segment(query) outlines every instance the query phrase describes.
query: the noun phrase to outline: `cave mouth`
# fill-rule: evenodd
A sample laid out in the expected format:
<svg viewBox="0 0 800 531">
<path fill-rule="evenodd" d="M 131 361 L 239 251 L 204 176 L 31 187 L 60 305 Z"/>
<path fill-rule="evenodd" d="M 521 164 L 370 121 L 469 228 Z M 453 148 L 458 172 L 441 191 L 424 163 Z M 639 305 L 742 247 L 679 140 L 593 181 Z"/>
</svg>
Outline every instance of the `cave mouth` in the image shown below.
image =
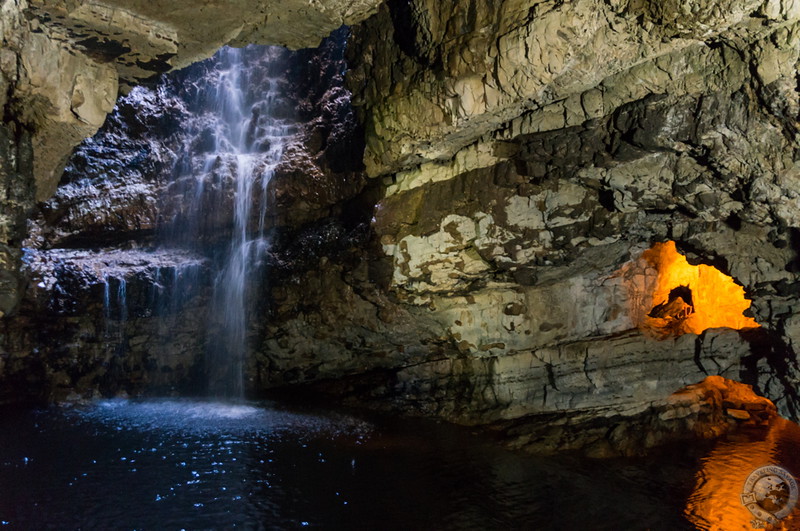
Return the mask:
<svg viewBox="0 0 800 531">
<path fill-rule="evenodd" d="M 655 271 L 654 281 L 648 278 L 649 295 L 644 298 L 644 311 L 639 312 L 638 328 L 661 338 L 689 333 L 700 334 L 709 328 L 729 328 L 738 330 L 760 327 L 758 321 L 744 314 L 750 309 L 751 301 L 745 297 L 744 288 L 732 278 L 710 265 L 690 265 L 685 256 L 678 252 L 674 241 L 656 243 L 641 256 L 650 278 Z"/>
</svg>

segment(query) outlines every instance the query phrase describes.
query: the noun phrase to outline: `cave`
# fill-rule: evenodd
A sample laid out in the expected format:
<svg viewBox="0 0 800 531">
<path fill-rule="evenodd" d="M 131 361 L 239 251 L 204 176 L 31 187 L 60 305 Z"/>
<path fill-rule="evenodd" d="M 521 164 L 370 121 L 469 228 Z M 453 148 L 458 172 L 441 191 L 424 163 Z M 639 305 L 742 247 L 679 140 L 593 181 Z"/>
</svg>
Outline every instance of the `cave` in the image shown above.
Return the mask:
<svg viewBox="0 0 800 531">
<path fill-rule="evenodd" d="M 800 169 L 798 148 L 800 9 L 791 2 L 694 0 L 688 3 L 577 0 L 502 2 L 360 0 L 203 2 L 0 0 L 0 493 L 0 528 L 497 529 L 714 529 L 797 528 L 800 427 Z"/>
<path fill-rule="evenodd" d="M 650 293 L 634 293 L 631 299 L 647 301 L 649 297 L 652 307 L 647 311 L 647 302 L 644 308 L 632 309 L 639 328 L 660 337 L 689 333 L 697 335 L 714 328 L 727 328 L 735 330 L 747 330 L 761 327 L 754 318 L 747 315 L 752 302 L 745 297 L 744 288 L 712 265 L 701 264 L 692 265 L 677 251 L 675 241 L 658 242 L 640 255 L 639 264 L 643 271 L 644 282 L 631 287 L 634 291 L 645 289 Z"/>
</svg>

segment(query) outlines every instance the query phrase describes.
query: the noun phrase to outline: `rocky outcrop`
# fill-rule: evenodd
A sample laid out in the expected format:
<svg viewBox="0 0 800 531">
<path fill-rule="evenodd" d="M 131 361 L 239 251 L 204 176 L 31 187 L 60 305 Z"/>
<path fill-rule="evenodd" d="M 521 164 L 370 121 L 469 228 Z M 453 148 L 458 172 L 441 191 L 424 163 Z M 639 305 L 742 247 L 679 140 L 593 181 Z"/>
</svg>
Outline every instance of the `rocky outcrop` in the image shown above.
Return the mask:
<svg viewBox="0 0 800 531">
<path fill-rule="evenodd" d="M 372 19 L 358 28 L 351 77 L 358 104 L 363 108 L 369 140 L 365 160 L 369 174 L 380 175 L 427 161 L 449 161 L 463 148 L 490 134 L 475 155 L 491 161 L 491 138 L 499 140 L 525 132 L 554 131 L 606 116 L 623 104 L 639 100 L 647 94 L 697 92 L 708 83 L 734 87 L 713 72 L 747 75 L 737 64 L 736 44 L 729 55 L 709 61 L 707 56 L 725 52 L 727 46 L 715 47 L 716 42 L 737 41 L 744 47 L 758 40 L 768 41 L 754 48 L 758 64 L 757 73 L 766 85 L 790 72 L 794 52 L 787 41 L 799 14 L 794 3 L 740 1 L 730 5 L 713 1 L 695 2 L 690 6 L 644 2 L 604 2 L 600 1 L 544 2 L 507 1 L 497 4 L 419 1 L 389 3 Z"/>
<path fill-rule="evenodd" d="M 792 423 L 780 417 L 771 401 L 755 394 L 750 386 L 716 376 L 709 376 L 699 383 L 687 386 L 652 404 L 643 412 L 626 415 L 602 408 L 593 411 L 536 418 L 531 422 L 520 420 L 498 423 L 492 426 L 511 447 L 539 452 L 577 450 L 593 457 L 609 457 L 623 455 L 640 455 L 658 446 L 669 444 L 697 445 L 701 441 L 762 431 Z"/>
<path fill-rule="evenodd" d="M 258 0 L 237 3 L 235 7 L 222 2 L 212 2 L 199 6 L 191 2 L 118 0 L 72 2 L 64 0 L 55 1 L 29 0 L 25 14 L 35 28 L 45 27 L 54 39 L 70 42 L 84 55 L 98 62 L 113 65 L 123 83 L 135 85 L 156 75 L 209 57 L 223 45 L 242 46 L 249 44 L 267 44 L 282 45 L 294 49 L 317 46 L 323 38 L 342 26 L 357 23 L 374 12 L 379 2 L 373 0 L 309 2 L 302 0 L 283 0 L 277 3 Z"/>
</svg>

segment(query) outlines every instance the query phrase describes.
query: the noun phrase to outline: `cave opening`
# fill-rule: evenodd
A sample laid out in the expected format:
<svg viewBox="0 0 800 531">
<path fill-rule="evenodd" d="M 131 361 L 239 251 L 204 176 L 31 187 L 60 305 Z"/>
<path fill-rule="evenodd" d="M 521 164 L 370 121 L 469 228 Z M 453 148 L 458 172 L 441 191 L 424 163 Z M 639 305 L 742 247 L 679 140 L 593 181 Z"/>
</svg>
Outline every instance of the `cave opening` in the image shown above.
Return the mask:
<svg viewBox="0 0 800 531">
<path fill-rule="evenodd" d="M 712 266 L 703 264 L 693 265 L 678 251 L 674 240 L 655 244 L 640 256 L 651 276 L 648 287 L 649 293 L 641 300 L 644 307 L 638 314 L 637 327 L 658 337 L 674 336 L 688 333 L 699 334 L 710 328 L 728 328 L 740 330 L 760 327 L 759 323 L 748 314 L 752 302 L 746 298 L 744 288 L 731 277 Z"/>
</svg>

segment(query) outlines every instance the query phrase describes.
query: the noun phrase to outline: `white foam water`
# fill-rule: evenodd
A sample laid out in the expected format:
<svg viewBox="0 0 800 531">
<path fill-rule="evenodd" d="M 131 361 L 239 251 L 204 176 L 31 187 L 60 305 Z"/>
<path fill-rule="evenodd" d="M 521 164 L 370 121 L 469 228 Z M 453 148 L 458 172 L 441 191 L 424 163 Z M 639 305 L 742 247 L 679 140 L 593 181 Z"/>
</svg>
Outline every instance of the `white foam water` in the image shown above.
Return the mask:
<svg viewBox="0 0 800 531">
<path fill-rule="evenodd" d="M 217 74 L 207 81 L 214 84 L 208 91 L 214 96 L 215 114 L 214 128 L 215 148 L 208 156 L 216 161 L 223 160 L 231 171 L 233 196 L 232 228 L 231 237 L 222 266 L 215 278 L 211 314 L 219 326 L 219 334 L 209 341 L 208 365 L 210 378 L 209 386 L 210 396 L 241 398 L 244 392 L 243 376 L 247 347 L 248 291 L 253 284 L 261 262 L 269 246 L 265 236 L 265 223 L 269 206 L 268 185 L 283 155 L 285 140 L 291 131 L 291 123 L 276 117 L 275 107 L 283 104 L 278 92 L 276 80 L 270 79 L 259 88 L 258 94 L 251 90 L 245 50 L 225 47 L 217 54 Z M 203 216 L 208 214 L 198 210 L 197 215 Z"/>
</svg>

